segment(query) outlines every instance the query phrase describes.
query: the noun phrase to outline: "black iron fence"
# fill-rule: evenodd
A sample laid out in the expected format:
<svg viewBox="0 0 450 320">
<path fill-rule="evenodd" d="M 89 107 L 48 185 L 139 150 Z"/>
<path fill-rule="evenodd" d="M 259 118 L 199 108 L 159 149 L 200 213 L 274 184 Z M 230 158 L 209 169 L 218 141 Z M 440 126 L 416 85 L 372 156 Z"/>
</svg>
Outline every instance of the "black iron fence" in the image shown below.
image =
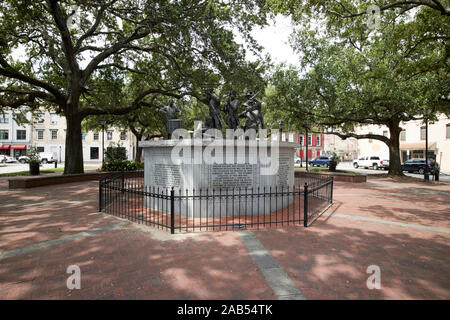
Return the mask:
<svg viewBox="0 0 450 320">
<path fill-rule="evenodd" d="M 236 188 L 228 189 L 222 188 L 200 189 L 163 188 L 144 185 L 143 171 L 115 173 L 99 181 L 99 211 L 114 215 L 135 222 L 168 230 L 172 233 L 181 232 L 253 229 L 303 224 L 306 228 L 332 203 L 333 189 L 333 178 L 322 178 L 307 174 L 296 175 L 293 187 Z"/>
</svg>

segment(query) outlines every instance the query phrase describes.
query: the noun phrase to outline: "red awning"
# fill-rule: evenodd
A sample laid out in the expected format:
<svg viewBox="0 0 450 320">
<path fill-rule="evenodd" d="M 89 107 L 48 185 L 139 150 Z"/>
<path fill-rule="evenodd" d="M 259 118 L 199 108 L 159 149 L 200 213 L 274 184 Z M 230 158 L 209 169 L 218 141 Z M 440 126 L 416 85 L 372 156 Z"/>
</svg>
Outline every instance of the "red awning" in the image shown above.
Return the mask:
<svg viewBox="0 0 450 320">
<path fill-rule="evenodd" d="M 9 149 L 10 147 L 10 145 L 0 145 L 0 149 Z"/>
<path fill-rule="evenodd" d="M 26 149 L 26 145 L 12 145 L 12 147 L 10 148 L 15 149 Z"/>
</svg>

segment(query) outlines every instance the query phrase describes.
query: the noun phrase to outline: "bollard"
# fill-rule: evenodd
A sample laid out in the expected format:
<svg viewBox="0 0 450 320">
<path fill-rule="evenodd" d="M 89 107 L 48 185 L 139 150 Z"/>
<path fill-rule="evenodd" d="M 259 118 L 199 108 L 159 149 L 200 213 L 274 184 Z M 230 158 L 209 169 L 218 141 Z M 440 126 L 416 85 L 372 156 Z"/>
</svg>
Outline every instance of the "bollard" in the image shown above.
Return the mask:
<svg viewBox="0 0 450 320">
<path fill-rule="evenodd" d="M 55 168 L 57 168 L 57 161 L 55 161 L 54 164 Z"/>
</svg>

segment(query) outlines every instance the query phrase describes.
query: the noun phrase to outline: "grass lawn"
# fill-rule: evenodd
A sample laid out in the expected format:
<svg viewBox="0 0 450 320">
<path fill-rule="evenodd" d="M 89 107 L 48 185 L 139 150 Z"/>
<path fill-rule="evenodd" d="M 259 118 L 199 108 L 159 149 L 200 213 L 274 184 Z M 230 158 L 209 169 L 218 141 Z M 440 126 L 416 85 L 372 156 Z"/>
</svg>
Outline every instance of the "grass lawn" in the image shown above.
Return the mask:
<svg viewBox="0 0 450 320">
<path fill-rule="evenodd" d="M 28 176 L 29 174 L 29 170 L 25 170 L 27 171 L 23 171 L 7 173 L 0 174 L 0 177 L 4 177 L 21 176 Z M 41 174 L 56 173 L 60 172 L 64 172 L 64 168 L 52 168 L 48 169 L 41 169 L 40 172 Z M 96 167 L 90 166 L 85 166 L 84 169 L 94 168 Z"/>
</svg>

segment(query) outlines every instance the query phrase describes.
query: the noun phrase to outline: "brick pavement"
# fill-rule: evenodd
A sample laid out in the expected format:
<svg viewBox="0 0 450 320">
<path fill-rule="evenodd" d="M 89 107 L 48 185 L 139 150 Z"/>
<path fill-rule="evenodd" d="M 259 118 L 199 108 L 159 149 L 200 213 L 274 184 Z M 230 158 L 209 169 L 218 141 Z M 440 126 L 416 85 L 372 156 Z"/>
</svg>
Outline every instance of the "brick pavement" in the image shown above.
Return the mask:
<svg viewBox="0 0 450 320">
<path fill-rule="evenodd" d="M 172 236 L 166 232 L 131 223 L 111 229 L 107 228 L 125 220 L 97 213 L 97 183 L 93 181 L 10 191 L 6 190 L 4 181 L 0 179 L 0 299 L 278 299 L 273 290 L 236 232 L 214 232 Z M 413 225 L 426 226 L 449 230 L 449 218 L 450 186 L 393 181 L 388 178 L 369 178 L 378 184 L 359 184 L 335 183 L 335 204 L 308 229 L 300 226 L 252 231 L 282 269 L 307 299 L 450 299 L 449 248 L 450 233 L 407 227 Z M 73 263 L 81 267 L 81 290 L 67 290 L 66 285 L 66 268 Z M 371 263 L 381 267 L 381 290 L 368 290 L 366 286 L 366 269 Z M 394 225 L 389 222 L 402 222 L 405 226 Z M 421 188 L 433 192 L 423 194 Z M 358 218 L 371 218 L 367 222 Z M 93 229 L 99 232 L 89 234 Z"/>
</svg>

